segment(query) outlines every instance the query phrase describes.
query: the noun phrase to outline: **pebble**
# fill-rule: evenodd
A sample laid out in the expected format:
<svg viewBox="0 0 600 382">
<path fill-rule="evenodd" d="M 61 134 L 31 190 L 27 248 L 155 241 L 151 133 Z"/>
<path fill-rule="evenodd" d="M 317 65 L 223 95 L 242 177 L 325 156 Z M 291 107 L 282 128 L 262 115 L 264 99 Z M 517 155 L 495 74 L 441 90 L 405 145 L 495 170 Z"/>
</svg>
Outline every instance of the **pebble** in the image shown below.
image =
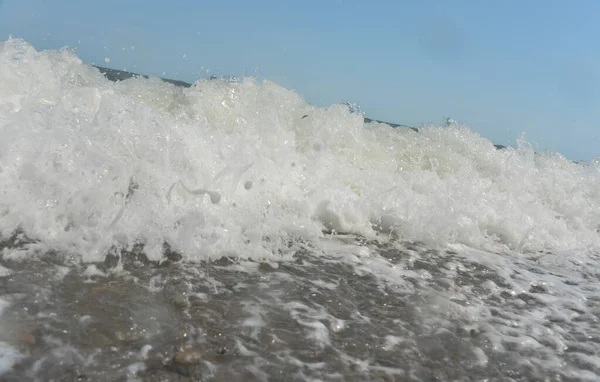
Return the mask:
<svg viewBox="0 0 600 382">
<path fill-rule="evenodd" d="M 178 364 L 194 364 L 199 363 L 202 359 L 202 354 L 200 350 L 191 346 L 179 350 L 176 354 L 175 353 L 174 362 Z"/>
</svg>

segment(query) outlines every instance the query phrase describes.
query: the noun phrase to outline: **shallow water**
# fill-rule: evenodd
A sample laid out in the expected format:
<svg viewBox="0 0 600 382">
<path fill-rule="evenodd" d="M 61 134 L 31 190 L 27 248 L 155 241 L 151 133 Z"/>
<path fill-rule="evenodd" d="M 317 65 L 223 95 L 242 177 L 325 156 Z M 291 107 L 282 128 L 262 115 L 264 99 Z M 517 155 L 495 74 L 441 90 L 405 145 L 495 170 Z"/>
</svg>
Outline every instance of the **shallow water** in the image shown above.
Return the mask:
<svg viewBox="0 0 600 382">
<path fill-rule="evenodd" d="M 520 271 L 502 269 L 507 254 L 441 251 L 414 242 L 383 246 L 352 236 L 330 238 L 331 254 L 297 251 L 290 260 L 271 264 L 226 258 L 210 263 L 187 263 L 174 258 L 159 264 L 148 261 L 139 248 L 96 264 L 79 264 L 56 254 L 42 254 L 35 259 L 13 260 L 4 254 L 1 261 L 4 276 L 0 277 L 0 298 L 9 304 L 0 318 L 1 342 L 13 352 L 14 367 L 3 378 L 13 381 L 41 380 L 244 381 L 308 380 L 337 381 L 532 381 L 594 381 L 600 374 L 600 297 L 597 273 L 580 264 L 578 273 L 544 264 L 544 255 L 518 259 Z M 349 262 L 339 258 L 351 254 Z M 5 254 L 15 250 L 4 247 Z"/>
</svg>

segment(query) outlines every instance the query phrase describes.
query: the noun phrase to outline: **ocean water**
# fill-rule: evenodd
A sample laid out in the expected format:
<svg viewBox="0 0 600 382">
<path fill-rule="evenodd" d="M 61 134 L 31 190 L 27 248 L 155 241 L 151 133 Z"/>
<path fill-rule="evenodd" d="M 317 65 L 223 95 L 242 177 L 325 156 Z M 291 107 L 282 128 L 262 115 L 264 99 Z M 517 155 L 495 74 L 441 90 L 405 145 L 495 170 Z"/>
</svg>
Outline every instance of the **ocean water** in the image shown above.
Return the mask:
<svg viewBox="0 0 600 382">
<path fill-rule="evenodd" d="M 210 381 L 595 381 L 600 380 L 600 159 L 575 164 L 557 153 L 536 153 L 522 136 L 515 147 L 497 150 L 493 143 L 459 124 L 421 127 L 418 132 L 366 120 L 343 104 L 319 108 L 273 82 L 247 78 L 236 80 L 200 80 L 188 89 L 155 79 L 135 78 L 113 83 L 69 50 L 38 52 L 24 40 L 12 39 L 0 45 L 0 378 L 11 381 L 79 380 L 84 381 Z"/>
</svg>

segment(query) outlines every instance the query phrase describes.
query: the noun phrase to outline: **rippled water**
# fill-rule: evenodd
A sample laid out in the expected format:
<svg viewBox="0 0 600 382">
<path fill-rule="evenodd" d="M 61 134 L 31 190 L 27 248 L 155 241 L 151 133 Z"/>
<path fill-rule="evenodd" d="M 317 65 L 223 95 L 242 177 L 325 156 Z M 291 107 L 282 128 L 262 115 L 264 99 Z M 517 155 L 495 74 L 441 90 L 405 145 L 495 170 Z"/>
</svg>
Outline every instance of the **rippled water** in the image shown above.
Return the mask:
<svg viewBox="0 0 600 382">
<path fill-rule="evenodd" d="M 11 242 L 4 242 L 0 290 L 3 306 L 0 359 L 17 361 L 4 380 L 132 380 L 155 381 L 169 380 L 262 381 L 292 380 L 355 381 L 507 381 L 596 381 L 600 373 L 600 288 L 597 283 L 599 274 L 582 262 L 569 268 L 545 263 L 548 255 L 507 259 L 506 254 L 431 249 L 415 242 L 381 246 L 353 236 L 340 236 L 329 239 L 327 254 L 301 250 L 284 262 L 265 263 L 224 258 L 210 263 L 185 263 L 172 253 L 171 259 L 159 264 L 148 261 L 141 250 L 126 252 L 96 264 L 78 264 L 56 254 L 41 254 L 35 259 L 18 259 Z M 505 269 L 503 263 L 516 260 L 519 268 Z"/>
</svg>

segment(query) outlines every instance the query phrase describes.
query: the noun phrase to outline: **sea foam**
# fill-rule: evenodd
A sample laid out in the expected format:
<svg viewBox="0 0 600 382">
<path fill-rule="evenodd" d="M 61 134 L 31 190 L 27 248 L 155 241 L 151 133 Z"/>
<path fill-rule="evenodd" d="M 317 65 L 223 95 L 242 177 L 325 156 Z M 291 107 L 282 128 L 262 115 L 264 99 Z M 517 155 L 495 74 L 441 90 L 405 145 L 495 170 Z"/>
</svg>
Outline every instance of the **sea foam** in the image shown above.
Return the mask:
<svg viewBox="0 0 600 382">
<path fill-rule="evenodd" d="M 600 168 L 597 161 L 576 164 L 555 153 L 536 153 L 522 137 L 515 148 L 497 150 L 490 141 L 461 125 L 421 127 L 418 132 L 374 122 L 368 123 L 343 104 L 320 108 L 311 105 L 294 92 L 271 82 L 246 77 L 238 81 L 200 79 L 190 88 L 177 87 L 157 79 L 134 78 L 113 84 L 95 68 L 84 64 L 71 50 L 39 51 L 20 39 L 11 39 L 0 46 L 0 235 L 6 238 L 18 230 L 44 248 L 75 254 L 87 261 L 101 260 L 111 248 L 128 248 L 140 242 L 151 259 L 160 260 L 166 244 L 190 261 L 229 255 L 250 258 L 281 257 L 297 242 L 318 243 L 324 232 L 347 232 L 378 240 L 398 239 L 443 245 L 455 243 L 481 249 L 528 251 L 589 249 L 600 247 Z"/>
</svg>

